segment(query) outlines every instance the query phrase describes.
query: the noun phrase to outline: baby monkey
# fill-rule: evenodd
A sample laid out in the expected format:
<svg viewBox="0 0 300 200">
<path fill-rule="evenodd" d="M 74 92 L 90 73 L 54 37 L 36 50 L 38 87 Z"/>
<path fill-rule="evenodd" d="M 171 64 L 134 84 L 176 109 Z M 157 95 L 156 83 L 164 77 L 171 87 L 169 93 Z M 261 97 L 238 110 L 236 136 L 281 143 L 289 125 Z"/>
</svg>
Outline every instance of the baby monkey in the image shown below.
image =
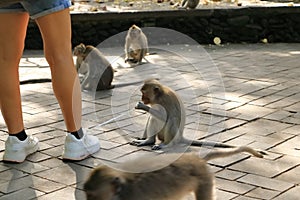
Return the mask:
<svg viewBox="0 0 300 200">
<path fill-rule="evenodd" d="M 148 41 L 146 36 L 138 26 L 134 25 L 132 25 L 129 29 L 126 36 L 125 41 L 125 62 L 135 63 L 139 64 L 141 63 L 143 58 L 147 55 L 148 51 Z"/>
<path fill-rule="evenodd" d="M 163 168 L 151 172 L 141 173 L 135 173 L 125 172 L 113 169 L 106 166 L 102 166 L 92 171 L 89 178 L 84 185 L 84 190 L 86 194 L 87 200 L 171 200 L 176 200 L 182 198 L 193 191 L 197 200 L 215 200 L 214 175 L 210 171 L 206 163 L 209 160 L 230 156 L 238 153 L 245 152 L 249 153 L 257 157 L 261 158 L 264 156 L 249 147 L 242 147 L 244 146 L 226 151 L 213 151 L 207 154 L 203 159 L 193 153 L 183 154 L 179 159 Z M 157 156 L 161 162 L 172 158 L 174 154 L 166 154 Z M 132 161 L 133 165 L 140 161 Z"/>
<path fill-rule="evenodd" d="M 91 45 L 85 45 L 81 43 L 74 48 L 74 55 L 77 56 L 76 63 L 76 68 L 79 73 L 85 74 L 81 85 L 83 89 L 92 90 L 97 90 L 95 91 L 111 89 L 115 87 L 111 84 L 113 80 L 114 74 L 114 70 L 109 62 L 102 53 L 98 49 Z"/>
</svg>

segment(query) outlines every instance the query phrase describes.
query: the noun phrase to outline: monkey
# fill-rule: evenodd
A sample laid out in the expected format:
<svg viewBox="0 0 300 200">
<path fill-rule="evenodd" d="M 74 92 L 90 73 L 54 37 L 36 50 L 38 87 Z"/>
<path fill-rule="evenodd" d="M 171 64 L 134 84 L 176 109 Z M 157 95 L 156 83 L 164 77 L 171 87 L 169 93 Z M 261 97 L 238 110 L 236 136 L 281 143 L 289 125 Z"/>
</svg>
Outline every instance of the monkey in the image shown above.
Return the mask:
<svg viewBox="0 0 300 200">
<path fill-rule="evenodd" d="M 77 56 L 76 62 L 76 66 L 75 66 L 77 71 L 80 72 L 80 68 L 82 67 L 86 68 L 86 74 L 81 84 L 82 88 L 83 89 L 92 90 L 96 89 L 96 91 L 105 90 L 114 88 L 115 87 L 111 84 L 113 80 L 114 76 L 114 71 L 110 63 L 109 62 L 102 53 L 98 49 L 91 45 L 85 45 L 81 43 L 74 48 L 74 55 Z"/>
<path fill-rule="evenodd" d="M 198 6 L 199 2 L 199 0 L 183 0 L 181 4 L 181 7 L 185 9 L 194 9 Z"/>
<path fill-rule="evenodd" d="M 214 174 L 209 169 L 206 161 L 225 157 L 244 152 L 251 154 L 262 159 L 263 155 L 249 147 L 242 146 L 229 150 L 215 151 L 209 152 L 203 159 L 194 153 L 186 153 L 180 156 L 171 154 L 167 154 L 159 155 L 150 161 L 152 164 L 164 162 L 167 160 L 173 160 L 174 156 L 178 156 L 176 161 L 161 168 L 150 172 L 145 172 L 133 173 L 129 171 L 114 169 L 104 165 L 92 170 L 89 177 L 84 184 L 84 189 L 87 199 L 88 200 L 157 200 L 169 200 L 180 199 L 193 191 L 197 200 L 215 200 Z M 143 160 L 128 161 L 127 167 L 134 166 L 143 161 Z M 144 166 L 148 166 L 146 162 Z"/>
<path fill-rule="evenodd" d="M 83 62 L 84 60 L 87 55 L 85 54 L 86 48 L 84 44 L 82 43 L 80 43 L 80 44 L 74 47 L 73 55 L 77 56 L 76 57 L 75 67 L 77 72 L 80 74 L 86 75 L 86 74 L 88 71 L 88 67 L 87 63 Z"/>
<path fill-rule="evenodd" d="M 125 62 L 135 63 L 139 64 L 143 61 L 142 60 L 147 54 L 149 52 L 148 47 L 148 41 L 146 36 L 138 26 L 134 25 L 132 25 L 129 29 L 126 36 L 125 41 Z"/>
<path fill-rule="evenodd" d="M 183 133 L 185 124 L 186 115 L 184 106 L 181 100 L 177 94 L 170 88 L 161 84 L 158 80 L 154 79 L 149 79 L 144 81 L 144 83 L 140 90 L 142 94 L 141 102 L 137 103 L 136 108 L 150 113 L 142 139 L 134 140 L 130 142 L 131 145 L 140 146 L 152 146 L 152 150 L 157 150 L 170 147 L 177 144 L 181 143 L 186 144 L 190 144 L 194 146 L 208 146 L 226 148 L 231 148 L 236 147 L 231 145 L 220 143 L 206 141 L 192 140 L 183 137 Z M 156 140 L 156 135 L 161 142 L 160 144 L 155 144 Z"/>
</svg>

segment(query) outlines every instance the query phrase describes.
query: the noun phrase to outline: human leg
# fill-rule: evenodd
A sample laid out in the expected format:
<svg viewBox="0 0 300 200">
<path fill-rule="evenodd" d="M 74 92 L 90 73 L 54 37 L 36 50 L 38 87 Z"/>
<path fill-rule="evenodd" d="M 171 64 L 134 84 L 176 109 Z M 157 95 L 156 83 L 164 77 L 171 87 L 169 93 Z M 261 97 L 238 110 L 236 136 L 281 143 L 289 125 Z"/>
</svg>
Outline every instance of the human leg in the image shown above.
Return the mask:
<svg viewBox="0 0 300 200">
<path fill-rule="evenodd" d="M 21 101 L 19 82 L 19 76 L 18 69 L 21 56 L 23 51 L 27 25 L 29 18 L 28 14 L 24 13 L 13 13 L 8 14 L 0 14 L 0 72 L 1 76 L 0 83 L 0 106 L 2 114 L 8 129 L 9 135 L 5 143 L 5 151 L 3 157 L 3 161 L 23 162 L 28 155 L 38 150 L 38 141 L 34 136 L 27 137 L 24 127 L 22 114 Z"/>
<path fill-rule="evenodd" d="M 80 85 L 74 65 L 72 56 L 71 37 L 71 31 L 70 16 L 68 11 L 67 9 L 54 13 L 35 19 L 40 29 L 43 39 L 45 56 L 50 66 L 51 70 L 53 89 L 62 111 L 66 125 L 67 131 L 72 132 L 77 131 L 81 126 L 81 96 Z"/>
<path fill-rule="evenodd" d="M 99 142 L 97 138 L 89 135 L 84 134 L 81 128 L 81 116 L 82 112 L 81 97 L 81 89 L 80 84 L 74 64 L 72 55 L 71 38 L 71 23 L 69 11 L 67 8 L 38 18 L 36 20 L 43 38 L 45 56 L 50 66 L 52 78 L 53 89 L 56 97 L 60 105 L 64 118 L 67 130 L 70 134 L 67 135 L 64 149 L 63 158 L 74 160 L 80 160 L 88 156 L 93 153 L 97 152 L 100 148 Z M 74 137 L 74 133 L 77 133 L 79 137 Z"/>
<path fill-rule="evenodd" d="M 16 14 L 0 14 L 0 70 L 1 74 L 0 85 L 0 106 L 2 114 L 7 126 L 8 130 L 10 134 L 18 133 L 24 129 L 23 119 L 22 115 L 21 102 L 19 82 L 19 75 L 18 70 L 20 59 L 22 55 L 26 33 L 27 25 L 29 17 L 26 13 L 20 13 Z"/>
</svg>

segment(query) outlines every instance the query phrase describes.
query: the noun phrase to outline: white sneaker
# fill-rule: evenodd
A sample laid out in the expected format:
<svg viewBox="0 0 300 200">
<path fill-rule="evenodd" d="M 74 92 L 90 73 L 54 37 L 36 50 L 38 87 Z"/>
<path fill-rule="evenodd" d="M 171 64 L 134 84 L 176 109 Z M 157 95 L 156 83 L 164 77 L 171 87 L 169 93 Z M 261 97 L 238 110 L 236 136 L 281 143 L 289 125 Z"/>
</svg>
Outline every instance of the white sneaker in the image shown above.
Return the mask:
<svg viewBox="0 0 300 200">
<path fill-rule="evenodd" d="M 5 143 L 5 149 L 3 157 L 3 161 L 11 162 L 15 162 L 20 163 L 24 161 L 28 155 L 29 155 L 37 151 L 39 147 L 38 144 L 38 140 L 37 138 L 32 136 L 28 136 L 24 141 L 19 140 L 17 137 L 13 136 L 8 136 L 8 137 Z"/>
<path fill-rule="evenodd" d="M 62 156 L 63 159 L 77 161 L 82 160 L 95 153 L 99 151 L 100 149 L 100 144 L 98 139 L 96 136 L 88 135 L 85 132 L 81 139 L 78 139 L 73 135 L 69 133 L 68 132 L 65 140 L 64 149 Z"/>
</svg>

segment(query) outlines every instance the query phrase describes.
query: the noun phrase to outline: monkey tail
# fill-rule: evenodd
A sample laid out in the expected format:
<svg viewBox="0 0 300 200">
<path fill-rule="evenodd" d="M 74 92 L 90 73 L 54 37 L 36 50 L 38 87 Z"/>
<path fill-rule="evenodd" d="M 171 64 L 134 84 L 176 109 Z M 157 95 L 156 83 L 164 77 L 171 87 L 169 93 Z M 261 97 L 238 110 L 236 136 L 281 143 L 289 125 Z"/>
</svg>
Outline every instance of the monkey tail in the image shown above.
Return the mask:
<svg viewBox="0 0 300 200">
<path fill-rule="evenodd" d="M 262 158 L 264 157 L 262 156 L 266 154 L 262 152 L 259 152 L 249 147 L 243 146 L 235 148 L 234 149 L 226 150 L 213 151 L 207 154 L 203 159 L 207 161 L 212 160 L 218 158 L 228 157 L 229 156 L 244 152 L 246 152 L 256 157 Z"/>
<path fill-rule="evenodd" d="M 203 147 L 207 146 L 211 147 L 226 148 L 235 148 L 237 147 L 232 145 L 216 142 L 205 141 L 195 140 L 191 140 L 184 138 L 183 141 L 185 144 L 189 144 L 193 146 L 205 146 Z"/>
</svg>

